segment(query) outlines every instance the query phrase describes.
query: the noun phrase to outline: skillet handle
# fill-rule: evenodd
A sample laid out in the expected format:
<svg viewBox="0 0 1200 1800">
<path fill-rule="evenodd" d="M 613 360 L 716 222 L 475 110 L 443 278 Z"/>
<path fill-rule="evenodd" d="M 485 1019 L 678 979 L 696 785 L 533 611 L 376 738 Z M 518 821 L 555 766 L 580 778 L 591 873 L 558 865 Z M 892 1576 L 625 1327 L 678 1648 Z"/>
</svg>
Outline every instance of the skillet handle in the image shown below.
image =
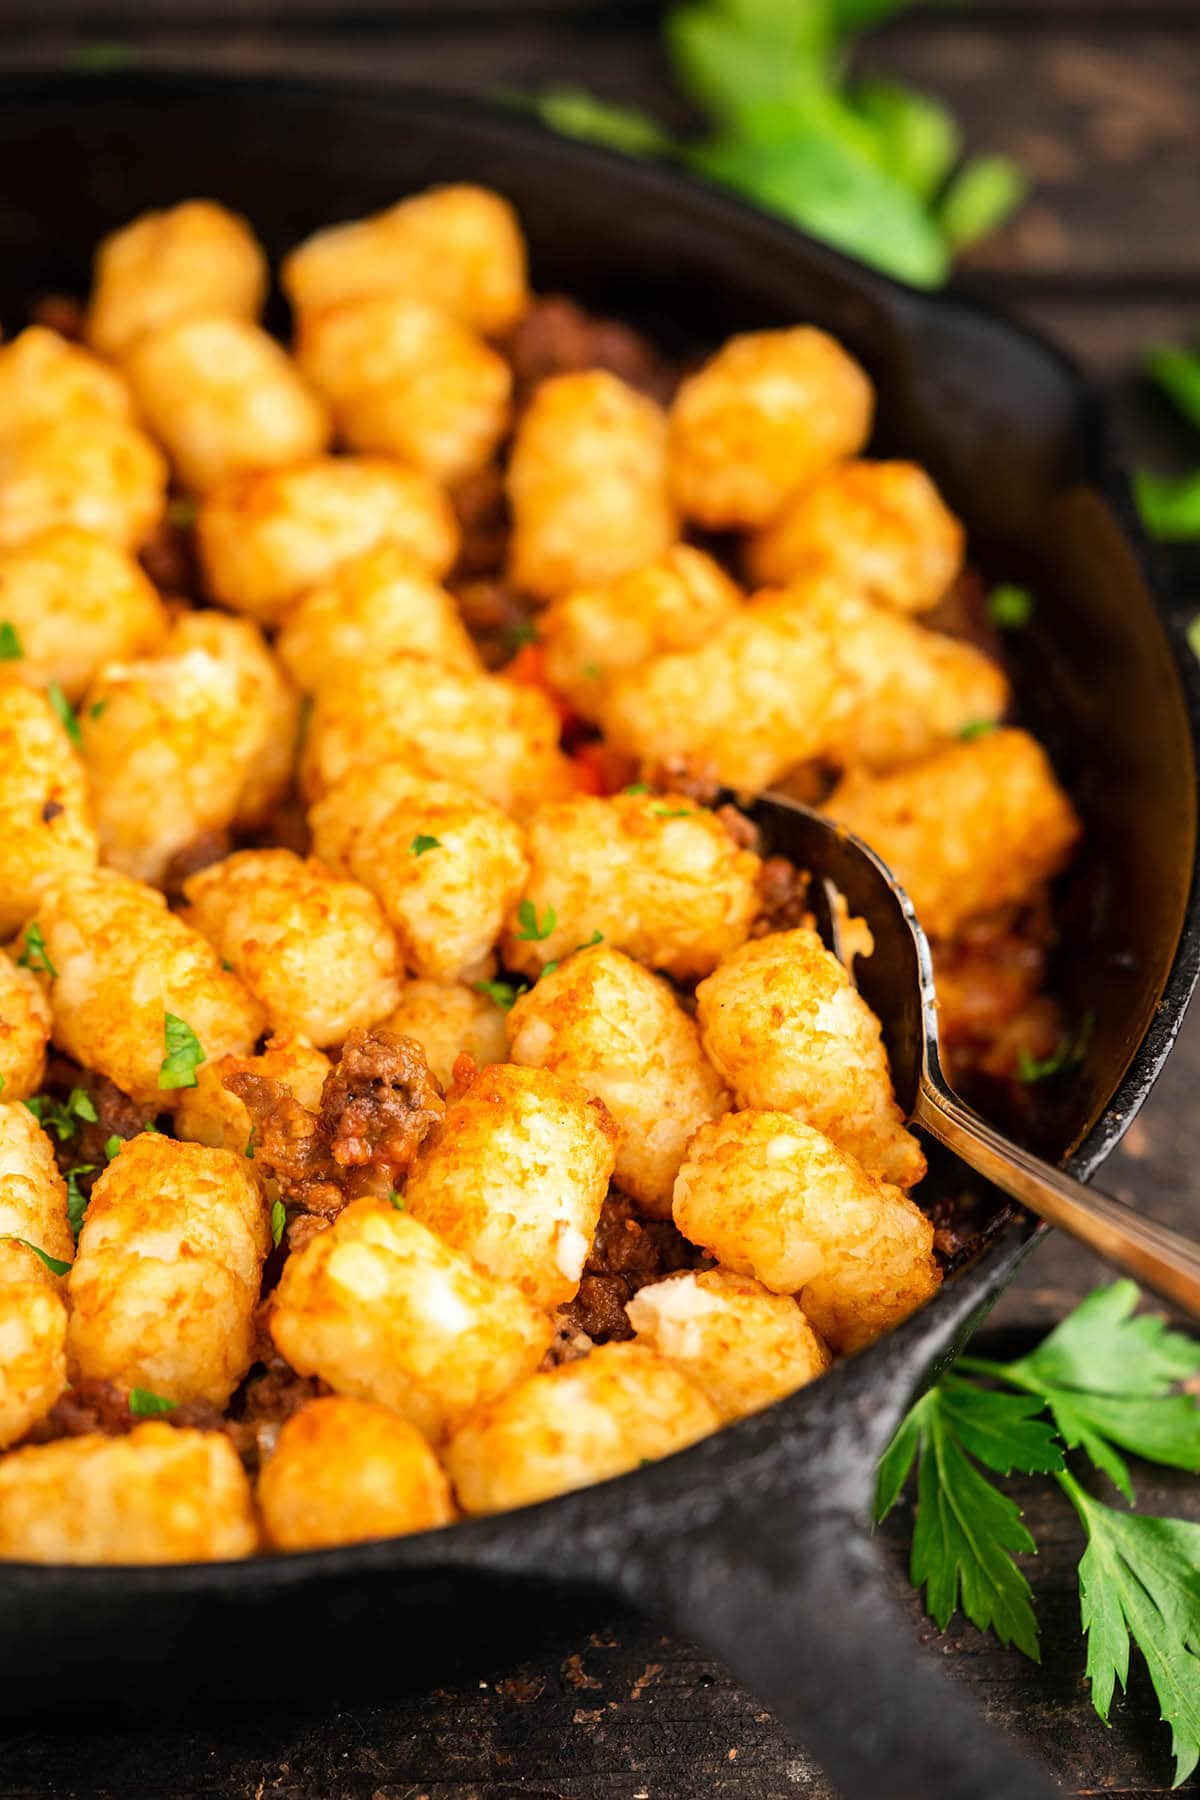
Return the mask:
<svg viewBox="0 0 1200 1800">
<path fill-rule="evenodd" d="M 764 1528 L 761 1499 L 723 1509 L 720 1519 L 668 1545 L 659 1539 L 645 1559 L 636 1555 L 626 1563 L 626 1597 L 720 1659 L 818 1761 L 845 1800 L 1055 1800 L 1060 1789 L 1021 1749 L 989 1724 L 918 1649 L 910 1621 L 891 1597 L 889 1575 L 878 1548 L 853 1519 L 840 1512 L 797 1521 L 793 1531 Z M 775 1495 L 775 1507 L 786 1508 L 787 1495 Z"/>
</svg>

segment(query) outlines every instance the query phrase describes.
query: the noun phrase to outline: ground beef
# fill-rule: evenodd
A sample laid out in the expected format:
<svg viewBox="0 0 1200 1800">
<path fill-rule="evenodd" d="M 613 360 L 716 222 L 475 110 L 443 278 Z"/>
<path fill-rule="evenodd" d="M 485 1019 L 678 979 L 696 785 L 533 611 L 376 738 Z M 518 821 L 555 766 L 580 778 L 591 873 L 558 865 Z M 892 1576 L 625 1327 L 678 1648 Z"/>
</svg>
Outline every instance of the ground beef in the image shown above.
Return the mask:
<svg viewBox="0 0 1200 1800">
<path fill-rule="evenodd" d="M 615 1190 L 605 1199 L 577 1297 L 556 1315 L 560 1338 L 569 1343 L 579 1333 L 598 1343 L 628 1339 L 634 1336 L 623 1306 L 641 1288 L 677 1270 L 708 1264 L 708 1259 L 668 1221 L 641 1219 L 632 1200 Z"/>
<path fill-rule="evenodd" d="M 978 570 L 968 567 L 963 570 L 935 608 L 921 616 L 920 623 L 944 634 L 970 643 L 997 662 L 1003 661 L 1003 638 L 988 615 L 988 588 Z"/>
<path fill-rule="evenodd" d="M 716 809 L 714 816 L 721 822 L 730 838 L 739 848 L 749 850 L 757 854 L 761 848 L 760 833 L 758 828 L 750 818 L 733 805 L 727 804 Z"/>
<path fill-rule="evenodd" d="M 759 893 L 760 909 L 751 931 L 751 936 L 760 937 L 812 923 L 808 903 L 809 876 L 786 857 L 776 855 L 765 858 L 759 874 Z"/>
<path fill-rule="evenodd" d="M 455 584 L 452 590 L 460 611 L 486 666 L 494 670 L 503 669 L 524 644 L 536 639 L 535 610 L 533 602 L 501 577 L 466 580 Z"/>
<path fill-rule="evenodd" d="M 22 1441 L 27 1444 L 44 1444 L 63 1438 L 94 1434 L 109 1436 L 124 1435 L 146 1420 L 147 1416 L 159 1419 L 177 1428 L 216 1431 L 225 1430 L 225 1421 L 219 1409 L 207 1401 L 195 1400 L 182 1402 L 160 1414 L 134 1414 L 129 1408 L 129 1391 L 108 1380 L 82 1379 L 67 1389 L 44 1418 L 33 1427 Z"/>
<path fill-rule="evenodd" d="M 664 404 L 670 400 L 679 382 L 679 371 L 643 335 L 624 324 L 592 314 L 563 296 L 547 296 L 537 300 L 501 346 L 514 369 L 514 405 L 519 412 L 541 381 L 558 374 L 605 369 Z"/>
<path fill-rule="evenodd" d="M 320 1379 L 303 1377 L 296 1373 L 268 1341 L 259 1366 L 255 1368 L 234 1397 L 224 1427 L 250 1473 L 255 1475 L 274 1450 L 280 1428 L 296 1412 L 313 1399 L 329 1395 L 333 1390 Z"/>
<path fill-rule="evenodd" d="M 171 520 L 168 513 L 155 527 L 140 553 L 140 561 L 147 575 L 164 596 L 182 596 L 190 599 L 200 597 L 202 586 L 191 527 Z"/>
<path fill-rule="evenodd" d="M 222 860 L 230 854 L 232 845 L 229 833 L 222 830 L 212 830 L 200 834 L 172 856 L 165 870 L 162 886 L 169 896 L 176 897 L 181 896 L 184 884 L 192 875 Z"/>
<path fill-rule="evenodd" d="M 430 1071 L 418 1042 L 377 1027 L 351 1033 L 324 1084 L 319 1111 L 311 1114 L 280 1080 L 241 1070 L 225 1076 L 225 1086 L 245 1104 L 253 1123 L 255 1158 L 262 1171 L 275 1179 L 285 1204 L 326 1219 L 335 1216 L 350 1199 L 370 1194 L 385 1195 L 407 1171 L 427 1133 L 445 1110 L 440 1088 Z M 289 1245 L 294 1248 L 293 1228 L 289 1230 Z"/>
<path fill-rule="evenodd" d="M 60 335 L 73 341 L 82 341 L 85 333 L 86 311 L 84 304 L 73 296 L 58 294 L 48 294 L 37 300 L 31 310 L 31 322 L 56 332 Z"/>
<path fill-rule="evenodd" d="M 509 511 L 505 492 L 503 471 L 498 463 L 491 463 L 462 481 L 452 491 L 451 498 L 458 520 L 461 536 L 460 551 L 455 573 L 460 579 L 470 579 L 494 574 L 503 569 L 506 560 L 510 527 Z"/>
</svg>

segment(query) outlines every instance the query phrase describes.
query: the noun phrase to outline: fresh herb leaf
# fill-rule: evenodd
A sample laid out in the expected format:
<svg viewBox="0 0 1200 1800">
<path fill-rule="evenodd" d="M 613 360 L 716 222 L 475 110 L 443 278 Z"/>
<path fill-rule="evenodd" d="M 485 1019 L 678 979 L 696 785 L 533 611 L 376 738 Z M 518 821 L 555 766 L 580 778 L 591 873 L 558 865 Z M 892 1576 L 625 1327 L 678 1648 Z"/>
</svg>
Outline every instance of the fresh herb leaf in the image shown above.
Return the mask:
<svg viewBox="0 0 1200 1800">
<path fill-rule="evenodd" d="M 84 1195 L 78 1185 L 78 1176 L 95 1172 L 97 1164 L 80 1164 L 67 1171 L 66 1178 L 68 1195 L 67 1216 L 73 1235 L 77 1241 L 82 1226 L 88 1203 L 88 1196 Z"/>
<path fill-rule="evenodd" d="M 150 1417 L 161 1416 L 175 1409 L 178 1403 L 174 1400 L 139 1387 L 134 1387 L 129 1391 L 128 1400 L 129 1412 L 136 1417 Z"/>
<path fill-rule="evenodd" d="M 207 1059 L 196 1033 L 183 1019 L 168 1011 L 164 1015 L 164 1055 L 158 1077 L 159 1089 L 177 1089 L 197 1086 L 197 1067 Z"/>
<path fill-rule="evenodd" d="M 393 1187 L 389 1189 L 387 1197 L 389 1201 L 395 1210 L 402 1212 L 406 1210 L 404 1199 L 396 1188 Z"/>
<path fill-rule="evenodd" d="M 663 805 L 656 805 L 651 808 L 653 815 L 669 819 L 695 816 L 692 807 L 671 807 Z"/>
<path fill-rule="evenodd" d="M 252 1124 L 244 1151 L 244 1157 L 253 1161 L 255 1157 L 254 1142 L 256 1127 Z"/>
<path fill-rule="evenodd" d="M 1188 625 L 1186 633 L 1190 649 L 1195 656 L 1200 660 L 1200 614 L 1196 614 Z"/>
<path fill-rule="evenodd" d="M 271 1232 L 273 1245 L 277 1248 L 281 1242 L 286 1223 L 286 1208 L 283 1202 L 277 1199 L 273 1202 L 270 1217 Z"/>
<path fill-rule="evenodd" d="M 111 1162 L 120 1152 L 124 1141 L 118 1134 L 112 1134 L 106 1140 L 104 1148 L 107 1160 Z"/>
<path fill-rule="evenodd" d="M 67 1100 L 63 1103 L 50 1094 L 33 1095 L 23 1103 L 45 1129 L 54 1131 L 60 1142 L 66 1143 L 78 1130 L 77 1121 L 81 1119 L 91 1123 L 96 1123 L 98 1117 L 93 1101 L 84 1089 L 77 1087 L 71 1089 Z"/>
<path fill-rule="evenodd" d="M 56 682 L 50 682 L 46 691 L 48 700 L 72 743 L 78 746 L 82 744 L 82 735 L 77 717 L 61 686 Z"/>
<path fill-rule="evenodd" d="M 540 923 L 535 905 L 528 899 L 523 899 L 518 906 L 518 921 L 520 928 L 516 935 L 518 939 L 526 941 L 543 941 L 551 935 L 557 923 L 557 915 L 553 906 L 548 904 Z"/>
<path fill-rule="evenodd" d="M 626 786 L 623 791 L 626 795 L 633 796 L 639 796 L 648 794 L 652 791 L 649 784 L 642 782 L 638 782 Z"/>
<path fill-rule="evenodd" d="M 677 145 L 671 134 L 652 116 L 640 110 L 604 101 L 575 86 L 556 86 L 540 91 L 534 102 L 534 110 L 543 123 L 564 136 L 602 145 L 634 157 L 669 157 L 676 153 Z"/>
<path fill-rule="evenodd" d="M 501 634 L 505 644 L 515 649 L 538 642 L 538 631 L 533 618 L 522 618 L 504 626 Z"/>
<path fill-rule="evenodd" d="M 19 966 L 47 973 L 52 979 L 57 977 L 58 972 L 46 949 L 43 932 L 39 924 L 35 921 L 26 926 L 22 950 L 17 958 Z"/>
<path fill-rule="evenodd" d="M 1174 346 L 1160 345 L 1151 348 L 1145 355 L 1144 364 L 1148 374 L 1168 396 L 1185 419 L 1200 428 L 1200 354 Z"/>
<path fill-rule="evenodd" d="M 1087 1639 L 1087 1670 L 1095 1710 L 1106 1723 L 1115 1688 L 1127 1686 L 1131 1642 L 1142 1652 L 1164 1721 L 1171 1725 L 1176 1787 L 1186 1780 L 1200 1761 L 1200 1525 L 1179 1520 L 1118 1512 L 1088 1495 L 1068 1472 L 1057 1477 L 1082 1522 L 1089 1543 L 1079 1564 L 1081 1620 Z"/>
<path fill-rule="evenodd" d="M 198 504 L 194 498 L 180 495 L 169 502 L 166 511 L 166 517 L 169 524 L 177 528 L 186 529 L 195 524 L 198 514 Z"/>
<path fill-rule="evenodd" d="M 599 665 L 592 661 L 589 661 L 582 666 L 582 674 L 587 680 L 595 682 L 602 678 L 602 671 Z"/>
<path fill-rule="evenodd" d="M 1023 1084 L 1033 1084 L 1072 1071 L 1082 1063 L 1089 1045 L 1094 1024 L 1094 1014 L 1088 1013 L 1083 1019 L 1075 1032 L 1065 1034 L 1049 1057 L 1039 1058 L 1032 1055 L 1025 1046 L 1019 1046 L 1017 1054 L 1017 1077 Z"/>
<path fill-rule="evenodd" d="M 25 1238 L 15 1234 L 2 1234 L 0 1238 L 0 1242 L 14 1242 L 24 1247 L 37 1256 L 52 1275 L 61 1276 L 67 1274 L 71 1266 L 69 1262 L 59 1260 L 51 1256 L 43 1249 Z"/>
<path fill-rule="evenodd" d="M 957 255 L 994 231 L 1023 203 L 1028 190 L 1028 183 L 1018 164 L 1008 157 L 991 155 L 971 158 L 950 182 L 935 214 L 951 255 Z"/>
<path fill-rule="evenodd" d="M 1163 541 L 1185 541 L 1200 537 L 1200 470 L 1178 476 L 1164 476 L 1141 470 L 1134 473 L 1133 481 L 1135 495 L 1143 522 L 1152 536 Z"/>
<path fill-rule="evenodd" d="M 855 108 L 873 128 L 882 164 L 928 203 L 939 193 L 960 154 L 960 133 L 951 112 L 939 102 L 896 81 L 874 80 L 860 84 L 854 96 Z"/>
<path fill-rule="evenodd" d="M 996 721 L 985 719 L 977 719 L 969 722 L 961 728 L 958 734 L 960 740 L 964 742 L 970 742 L 990 734 L 997 729 Z"/>
<path fill-rule="evenodd" d="M 88 715 L 92 721 L 98 720 L 106 710 L 109 703 L 107 699 L 100 699 L 95 701 L 90 705 Z"/>
<path fill-rule="evenodd" d="M 15 627 L 10 621 L 2 621 L 0 625 L 0 661 L 11 661 L 23 659 L 24 653 L 21 642 Z"/>
<path fill-rule="evenodd" d="M 442 847 L 440 840 L 434 836 L 419 834 L 412 839 L 409 847 L 411 855 L 419 857 L 435 848 Z"/>
<path fill-rule="evenodd" d="M 1013 583 L 1001 583 L 992 588 L 987 598 L 987 612 L 991 623 L 1001 630 L 1019 630 L 1028 624 L 1035 609 L 1034 597 L 1028 589 Z"/>
<path fill-rule="evenodd" d="M 484 995 L 504 1011 L 509 1011 L 521 995 L 529 991 L 529 984 L 524 982 L 514 983 L 497 980 L 480 980 L 472 983 L 474 990 Z"/>
</svg>

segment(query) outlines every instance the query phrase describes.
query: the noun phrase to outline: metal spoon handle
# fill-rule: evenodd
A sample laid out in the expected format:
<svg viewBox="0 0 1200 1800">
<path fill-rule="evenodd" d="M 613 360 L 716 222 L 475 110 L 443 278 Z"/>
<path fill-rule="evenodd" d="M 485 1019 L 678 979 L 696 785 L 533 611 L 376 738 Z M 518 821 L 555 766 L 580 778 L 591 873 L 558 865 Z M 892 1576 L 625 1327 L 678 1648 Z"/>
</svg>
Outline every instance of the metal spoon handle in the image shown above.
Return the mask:
<svg viewBox="0 0 1200 1800">
<path fill-rule="evenodd" d="M 1166 1300 L 1200 1319 L 1200 1246 L 1127 1206 L 1093 1189 L 1008 1141 L 954 1097 L 922 1078 L 913 1120 L 980 1174 L 1048 1222 L 1069 1232 L 1109 1263 L 1127 1273 Z"/>
</svg>

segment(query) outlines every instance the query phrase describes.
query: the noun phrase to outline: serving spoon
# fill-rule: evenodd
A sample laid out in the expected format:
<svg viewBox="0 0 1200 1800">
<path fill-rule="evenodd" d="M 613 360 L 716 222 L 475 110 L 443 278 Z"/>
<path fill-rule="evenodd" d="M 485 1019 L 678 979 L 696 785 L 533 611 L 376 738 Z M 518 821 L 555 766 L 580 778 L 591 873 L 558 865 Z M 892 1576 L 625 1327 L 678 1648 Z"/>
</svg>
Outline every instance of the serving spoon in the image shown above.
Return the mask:
<svg viewBox="0 0 1200 1800">
<path fill-rule="evenodd" d="M 808 901 L 823 941 L 845 966 L 881 1023 L 897 1100 L 910 1122 L 953 1151 L 969 1167 L 1049 1223 L 1067 1231 L 1105 1260 L 1196 1318 L 1200 1318 L 1200 1247 L 1176 1232 L 1093 1189 L 1012 1142 L 964 1104 L 952 1091 L 942 1071 L 933 969 L 929 944 L 909 897 L 890 870 L 864 842 L 818 812 L 783 796 L 766 794 L 747 809 L 771 852 L 784 855 L 812 877 Z M 874 941 L 874 952 L 853 968 L 843 940 L 841 896 L 852 915 L 864 918 Z"/>
</svg>

